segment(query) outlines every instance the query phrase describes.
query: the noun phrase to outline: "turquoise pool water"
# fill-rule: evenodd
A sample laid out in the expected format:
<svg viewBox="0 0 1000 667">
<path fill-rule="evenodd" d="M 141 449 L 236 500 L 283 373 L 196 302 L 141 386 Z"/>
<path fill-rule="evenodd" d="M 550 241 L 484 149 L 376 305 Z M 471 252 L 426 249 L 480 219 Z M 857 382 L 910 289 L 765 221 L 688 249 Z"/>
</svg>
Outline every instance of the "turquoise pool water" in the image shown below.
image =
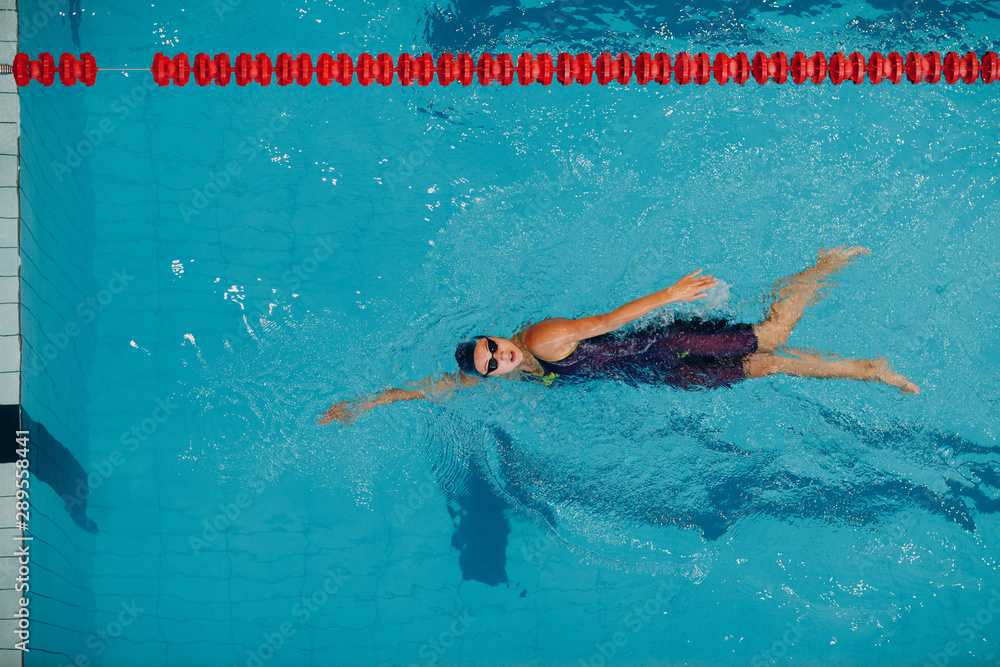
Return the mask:
<svg viewBox="0 0 1000 667">
<path fill-rule="evenodd" d="M 495 87 L 155 88 L 146 72 L 103 72 L 92 89 L 29 86 L 22 91 L 24 401 L 43 477 L 33 496 L 32 646 L 27 665 L 423 665 L 994 664 L 1000 620 L 997 274 L 998 86 Z M 155 52 L 522 52 L 995 50 L 999 18 L 987 3 L 712 3 L 639 9 L 625 3 L 428 4 L 386 7 L 363 3 L 281 5 L 223 0 L 213 5 L 98 3 L 58 17 L 32 2 L 21 2 L 21 52 L 92 52 L 103 67 L 148 67 Z M 722 281 L 707 298 L 651 317 L 693 312 L 758 322 L 774 281 L 814 262 L 818 248 L 845 242 L 871 248 L 803 318 L 790 343 L 853 357 L 883 356 L 923 388 L 918 398 L 868 383 L 776 377 L 705 393 L 603 383 L 555 388 L 507 381 L 487 382 L 444 403 L 411 402 L 377 409 L 349 427 L 317 427 L 314 418 L 333 402 L 453 370 L 453 344 L 473 332 L 508 334 L 529 321 L 604 312 L 701 268 Z"/>
</svg>

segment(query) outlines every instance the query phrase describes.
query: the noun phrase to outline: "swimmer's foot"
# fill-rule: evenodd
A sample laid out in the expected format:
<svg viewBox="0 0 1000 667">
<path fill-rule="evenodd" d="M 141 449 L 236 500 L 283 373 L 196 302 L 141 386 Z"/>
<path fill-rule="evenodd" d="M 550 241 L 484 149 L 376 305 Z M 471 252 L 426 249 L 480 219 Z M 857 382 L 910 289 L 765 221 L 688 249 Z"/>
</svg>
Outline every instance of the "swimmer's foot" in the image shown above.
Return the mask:
<svg viewBox="0 0 1000 667">
<path fill-rule="evenodd" d="M 826 273 L 832 273 L 841 269 L 853 262 L 856 258 L 870 254 L 870 250 L 861 246 L 852 246 L 848 247 L 846 244 L 837 248 L 831 249 L 820 248 L 816 266 Z"/>
<path fill-rule="evenodd" d="M 895 372 L 890 366 L 884 357 L 879 357 L 872 361 L 872 368 L 875 375 L 875 379 L 900 389 L 903 393 L 912 394 L 920 394 L 919 387 L 910 381 L 905 377 Z"/>
</svg>

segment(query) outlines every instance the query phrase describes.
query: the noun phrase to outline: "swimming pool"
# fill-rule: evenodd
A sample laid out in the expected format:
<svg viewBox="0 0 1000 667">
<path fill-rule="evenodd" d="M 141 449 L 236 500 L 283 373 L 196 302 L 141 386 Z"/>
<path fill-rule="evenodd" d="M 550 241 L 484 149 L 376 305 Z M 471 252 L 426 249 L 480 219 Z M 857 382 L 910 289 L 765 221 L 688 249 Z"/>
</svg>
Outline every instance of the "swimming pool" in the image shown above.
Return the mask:
<svg viewBox="0 0 1000 667">
<path fill-rule="evenodd" d="M 997 87 L 980 86 L 510 87 L 156 88 L 147 73 L 101 73 L 96 87 L 22 89 L 22 229 L 23 405 L 44 477 L 33 498 L 32 646 L 27 665 L 658 664 L 981 664 L 996 659 L 1000 606 L 995 555 L 1000 541 L 997 423 Z M 21 3 L 21 52 L 91 51 L 104 67 L 147 67 L 155 52 L 494 52 L 996 50 L 997 16 L 986 3 L 904 4 L 708 3 L 658 9 L 586 2 L 378 6 L 363 2 L 285 6 L 225 0 L 193 7 L 102 3 L 59 18 L 42 3 Z M 411 402 L 375 410 L 350 427 L 317 427 L 313 419 L 333 402 L 454 369 L 454 342 L 481 330 L 502 335 L 540 317 L 594 314 L 663 287 L 699 267 L 724 282 L 706 300 L 671 310 L 758 320 L 773 281 L 813 262 L 817 248 L 846 242 L 872 248 L 802 320 L 791 342 L 854 357 L 884 356 L 923 389 L 911 398 L 879 385 L 782 377 L 753 380 L 713 393 L 601 384 L 557 388 L 502 381 L 484 384 L 443 404 Z"/>
</svg>

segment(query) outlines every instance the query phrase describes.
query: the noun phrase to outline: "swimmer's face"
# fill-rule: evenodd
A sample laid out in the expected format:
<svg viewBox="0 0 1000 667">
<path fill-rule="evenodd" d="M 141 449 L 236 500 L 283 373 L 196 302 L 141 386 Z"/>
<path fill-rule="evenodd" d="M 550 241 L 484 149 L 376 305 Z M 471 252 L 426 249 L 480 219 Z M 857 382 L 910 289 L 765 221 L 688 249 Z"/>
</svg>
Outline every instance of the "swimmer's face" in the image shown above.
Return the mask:
<svg viewBox="0 0 1000 667">
<path fill-rule="evenodd" d="M 495 359 L 497 363 L 497 368 L 489 372 L 488 377 L 503 375 L 512 371 L 523 361 L 523 352 L 509 340 L 502 338 L 490 336 L 479 340 L 474 351 L 474 361 L 476 369 L 483 374 L 487 374 L 490 360 Z M 488 340 L 496 344 L 496 352 L 491 354 Z"/>
</svg>

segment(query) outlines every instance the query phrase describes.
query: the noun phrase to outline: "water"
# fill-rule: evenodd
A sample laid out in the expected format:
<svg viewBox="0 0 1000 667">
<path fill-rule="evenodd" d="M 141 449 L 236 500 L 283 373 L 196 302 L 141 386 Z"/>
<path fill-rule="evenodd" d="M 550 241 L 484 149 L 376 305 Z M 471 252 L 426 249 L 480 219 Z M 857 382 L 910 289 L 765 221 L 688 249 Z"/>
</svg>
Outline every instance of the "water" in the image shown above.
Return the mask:
<svg viewBox="0 0 1000 667">
<path fill-rule="evenodd" d="M 123 665 L 698 664 L 992 664 L 996 659 L 998 510 L 997 379 L 997 107 L 995 86 L 535 87 L 156 88 L 147 74 L 102 72 L 95 88 L 26 88 L 22 93 L 26 364 L 72 322 L 81 328 L 24 383 L 41 468 L 51 459 L 59 470 L 35 490 L 32 650 L 25 663 Z M 103 67 L 148 67 L 155 52 L 460 52 L 856 50 L 996 50 L 997 18 L 987 5 L 792 4 L 734 3 L 637 10 L 627 5 L 415 6 L 386 9 L 365 4 L 278 6 L 227 2 L 190 7 L 100 4 L 42 24 L 21 6 L 23 52 L 91 51 Z M 706 300 L 657 312 L 652 319 L 692 312 L 758 322 L 774 281 L 814 262 L 818 248 L 843 242 L 871 248 L 802 319 L 789 343 L 855 357 L 884 356 L 923 390 L 912 398 L 882 385 L 788 377 L 757 379 L 711 393 L 603 384 L 549 388 L 532 383 L 489 381 L 442 402 L 409 402 L 378 408 L 348 427 L 314 425 L 330 403 L 454 370 L 453 344 L 472 333 L 510 334 L 529 321 L 603 313 L 702 268 L 722 281 Z"/>
</svg>

